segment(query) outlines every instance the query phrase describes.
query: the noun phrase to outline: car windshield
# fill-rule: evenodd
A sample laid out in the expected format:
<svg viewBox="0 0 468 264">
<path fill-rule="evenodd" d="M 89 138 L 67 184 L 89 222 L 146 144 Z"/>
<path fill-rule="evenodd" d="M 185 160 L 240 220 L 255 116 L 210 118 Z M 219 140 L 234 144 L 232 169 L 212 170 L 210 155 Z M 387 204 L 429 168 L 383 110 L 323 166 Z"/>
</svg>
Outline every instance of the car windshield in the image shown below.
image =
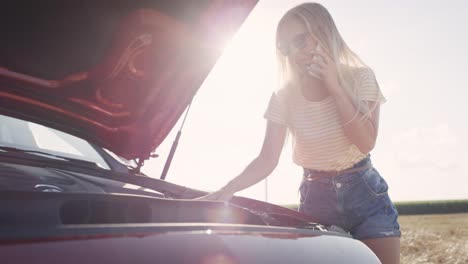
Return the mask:
<svg viewBox="0 0 468 264">
<path fill-rule="evenodd" d="M 93 147 L 89 142 L 74 136 L 37 124 L 6 116 L 0 115 L 0 145 L 24 150 L 39 151 L 70 158 L 83 160 L 93 162 L 102 168 L 110 170 L 110 168 L 102 157 Z"/>
</svg>

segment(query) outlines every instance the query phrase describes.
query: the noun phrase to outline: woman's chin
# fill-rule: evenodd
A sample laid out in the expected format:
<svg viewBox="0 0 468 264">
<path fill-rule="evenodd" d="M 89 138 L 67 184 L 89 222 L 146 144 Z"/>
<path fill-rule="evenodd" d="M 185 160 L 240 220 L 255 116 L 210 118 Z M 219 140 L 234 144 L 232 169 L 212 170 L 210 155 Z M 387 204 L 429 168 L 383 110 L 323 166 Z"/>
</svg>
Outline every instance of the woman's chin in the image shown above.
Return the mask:
<svg viewBox="0 0 468 264">
<path fill-rule="evenodd" d="M 317 75 L 312 73 L 306 70 L 302 70 L 304 71 L 301 71 L 299 75 L 301 79 L 306 80 L 316 81 L 320 81 L 322 79 Z"/>
</svg>

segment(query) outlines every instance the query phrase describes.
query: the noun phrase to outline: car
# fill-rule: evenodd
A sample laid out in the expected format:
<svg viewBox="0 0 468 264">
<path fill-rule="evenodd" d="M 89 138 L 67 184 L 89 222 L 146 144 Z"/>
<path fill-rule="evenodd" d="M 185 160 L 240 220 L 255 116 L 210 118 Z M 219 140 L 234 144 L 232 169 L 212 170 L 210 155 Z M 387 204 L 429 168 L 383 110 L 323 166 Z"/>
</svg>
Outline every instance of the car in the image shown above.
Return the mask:
<svg viewBox="0 0 468 264">
<path fill-rule="evenodd" d="M 374 253 L 362 243 L 338 228 L 321 225 L 314 218 L 284 207 L 235 195 L 230 202 L 195 200 L 207 192 L 172 183 L 168 179 L 142 174 L 141 169 L 147 159 L 157 157 L 154 153 L 190 104 L 195 94 L 223 51 L 223 43 L 233 35 L 255 6 L 256 0 L 223 1 L 213 0 L 183 1 L 116 0 L 112 1 L 17 1 L 2 3 L 2 39 L 0 47 L 0 259 L 5 263 L 299 263 L 380 263 Z"/>
</svg>

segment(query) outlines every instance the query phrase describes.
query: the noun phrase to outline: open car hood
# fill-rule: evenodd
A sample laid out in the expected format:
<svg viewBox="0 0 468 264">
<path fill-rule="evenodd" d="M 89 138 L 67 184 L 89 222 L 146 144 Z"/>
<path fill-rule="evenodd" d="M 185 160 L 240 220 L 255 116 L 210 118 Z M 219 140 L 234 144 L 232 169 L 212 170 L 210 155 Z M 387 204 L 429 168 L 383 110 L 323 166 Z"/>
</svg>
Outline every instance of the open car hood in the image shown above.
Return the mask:
<svg viewBox="0 0 468 264">
<path fill-rule="evenodd" d="M 72 134 L 108 149 L 127 159 L 139 158 L 146 159 L 163 141 L 188 105 L 221 54 L 224 44 L 240 26 L 254 7 L 258 0 L 199 0 L 195 1 L 177 0 L 118 0 L 48 1 L 11 1 L 2 5 L 0 20 L 2 40 L 0 44 L 0 113 L 34 122 Z"/>
</svg>

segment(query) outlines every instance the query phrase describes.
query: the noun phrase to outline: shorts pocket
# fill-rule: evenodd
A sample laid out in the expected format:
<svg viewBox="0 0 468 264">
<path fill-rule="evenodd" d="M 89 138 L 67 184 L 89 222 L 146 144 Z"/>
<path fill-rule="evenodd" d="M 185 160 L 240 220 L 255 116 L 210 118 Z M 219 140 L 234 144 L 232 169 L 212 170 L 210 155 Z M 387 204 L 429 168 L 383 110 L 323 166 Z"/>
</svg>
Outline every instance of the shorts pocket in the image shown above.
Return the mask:
<svg viewBox="0 0 468 264">
<path fill-rule="evenodd" d="M 362 175 L 362 179 L 365 185 L 370 193 L 375 196 L 380 196 L 386 194 L 388 191 L 388 187 L 387 183 L 374 168 L 373 168 L 366 170 L 364 174 Z"/>
</svg>

